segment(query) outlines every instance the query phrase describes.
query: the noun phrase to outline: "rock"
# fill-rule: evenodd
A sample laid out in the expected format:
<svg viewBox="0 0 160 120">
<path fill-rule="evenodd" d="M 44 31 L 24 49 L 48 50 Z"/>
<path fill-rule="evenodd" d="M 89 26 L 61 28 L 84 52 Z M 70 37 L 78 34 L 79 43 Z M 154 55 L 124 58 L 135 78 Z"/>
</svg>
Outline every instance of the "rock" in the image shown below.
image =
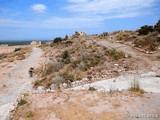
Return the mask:
<svg viewBox="0 0 160 120">
<path fill-rule="evenodd" d="M 55 85 L 53 83 L 50 87 L 51 90 L 54 90 L 55 89 Z"/>
<path fill-rule="evenodd" d="M 68 35 L 66 35 L 65 38 L 65 40 L 68 40 L 72 38 Z"/>
<path fill-rule="evenodd" d="M 89 78 L 84 78 L 81 80 L 87 81 L 88 79 Z"/>
<path fill-rule="evenodd" d="M 63 87 L 67 87 L 67 84 L 65 83 L 63 83 Z"/>
<path fill-rule="evenodd" d="M 43 91 L 45 88 L 42 86 L 40 86 L 36 89 L 39 91 Z"/>
<path fill-rule="evenodd" d="M 118 64 L 114 64 L 114 66 L 118 67 L 120 65 Z"/>
</svg>

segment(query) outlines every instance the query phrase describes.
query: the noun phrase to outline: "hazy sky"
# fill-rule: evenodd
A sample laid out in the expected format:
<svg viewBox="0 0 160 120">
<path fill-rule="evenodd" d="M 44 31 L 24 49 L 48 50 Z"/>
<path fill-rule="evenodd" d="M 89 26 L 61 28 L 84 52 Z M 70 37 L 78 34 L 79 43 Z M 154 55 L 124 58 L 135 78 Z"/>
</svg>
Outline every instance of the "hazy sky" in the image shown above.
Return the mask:
<svg viewBox="0 0 160 120">
<path fill-rule="evenodd" d="M 109 32 L 117 30 L 123 30 L 127 29 L 129 30 L 136 29 L 145 24 L 151 25 L 156 23 L 160 17 L 160 0 L 0 0 L 0 40 L 8 40 L 13 39 L 17 40 L 24 39 L 26 40 L 31 39 L 52 39 L 59 36 L 63 37 L 64 35 L 68 34 L 72 35 L 76 31 L 83 31 L 89 34 L 100 33 L 109 31 Z"/>
</svg>

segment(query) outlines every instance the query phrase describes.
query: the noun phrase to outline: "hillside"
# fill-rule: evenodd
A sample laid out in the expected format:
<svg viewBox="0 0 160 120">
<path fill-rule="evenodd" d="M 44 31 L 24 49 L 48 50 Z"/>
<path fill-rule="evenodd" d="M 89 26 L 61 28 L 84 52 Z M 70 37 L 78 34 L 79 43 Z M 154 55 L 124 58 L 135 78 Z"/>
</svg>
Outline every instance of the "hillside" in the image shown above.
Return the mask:
<svg viewBox="0 0 160 120">
<path fill-rule="evenodd" d="M 35 73 L 36 80 L 33 83 L 33 91 L 22 94 L 18 101 L 16 109 L 12 111 L 11 115 L 13 119 L 36 120 L 36 119 L 63 120 L 68 120 L 72 119 L 77 120 L 89 120 L 87 119 L 96 120 L 121 120 L 128 119 L 145 118 L 147 113 L 147 118 L 159 119 L 160 111 L 160 105 L 159 101 L 160 91 L 160 44 L 158 36 L 159 34 L 159 27 L 160 20 L 153 26 L 143 26 L 139 29 L 135 31 L 118 31 L 111 33 L 104 33 L 97 35 L 88 35 L 83 32 L 76 32 L 71 37 L 67 35 L 64 39 L 57 37 L 52 43 L 40 46 L 40 47 L 44 52 L 42 56 L 44 62 L 40 64 L 40 67 L 36 68 Z"/>
</svg>

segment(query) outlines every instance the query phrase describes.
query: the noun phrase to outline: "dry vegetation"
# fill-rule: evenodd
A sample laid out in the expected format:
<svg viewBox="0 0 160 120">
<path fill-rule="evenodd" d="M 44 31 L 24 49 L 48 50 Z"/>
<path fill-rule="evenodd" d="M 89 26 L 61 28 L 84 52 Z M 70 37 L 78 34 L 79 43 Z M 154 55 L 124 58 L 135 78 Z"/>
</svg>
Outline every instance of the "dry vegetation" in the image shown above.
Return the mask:
<svg viewBox="0 0 160 120">
<path fill-rule="evenodd" d="M 129 54 L 128 58 L 123 51 L 118 51 L 114 49 L 109 49 L 106 47 L 97 44 L 98 40 L 110 40 L 109 38 L 113 38 L 111 40 L 114 40 L 140 48 L 147 51 L 156 51 L 160 45 L 160 42 L 158 42 L 156 37 L 158 34 L 157 27 L 149 26 L 142 26 L 139 30 L 135 31 L 119 31 L 109 34 L 105 32 L 99 35 L 93 35 L 89 36 L 85 34 L 84 36 L 77 36 L 73 35 L 69 40 L 65 40 L 59 37 L 55 38 L 52 44 L 48 45 L 44 45 L 40 47 L 45 51 L 45 57 L 50 59 L 46 63 L 39 68 L 36 73 L 40 76 L 40 80 L 35 81 L 34 86 L 36 87 L 40 86 L 44 86 L 47 88 L 57 81 L 57 84 L 65 83 L 69 84 L 74 81 L 81 80 L 84 78 L 92 79 L 93 78 L 97 78 L 102 79 L 103 74 L 109 78 L 117 76 L 123 72 L 131 70 L 139 69 L 141 66 L 143 70 L 143 68 L 149 66 L 149 65 L 144 62 L 139 65 L 137 61 L 141 60 L 137 58 L 133 58 Z M 159 22 L 154 26 L 158 26 L 160 22 Z"/>
<path fill-rule="evenodd" d="M 4 53 L 0 54 L 0 63 L 3 62 L 12 62 L 16 60 L 22 60 L 26 58 L 29 54 L 31 52 L 31 48 L 27 47 L 25 48 L 14 48 L 16 49 L 12 52 L 8 53 Z"/>
<path fill-rule="evenodd" d="M 126 58 L 124 52 L 115 50 L 116 49 L 109 49 L 103 46 L 98 45 L 91 40 L 92 36 L 86 36 L 78 39 L 79 38 L 74 38 L 70 40 L 63 40 L 59 42 L 53 42 L 50 46 L 46 45 L 47 46 L 41 46 L 45 52 L 45 56 L 49 58 L 49 61 L 48 61 L 38 69 L 37 68 L 36 73 L 40 76 L 40 80 L 37 80 L 33 83 L 36 88 L 39 86 L 43 86 L 46 88 L 50 87 L 53 83 L 56 84 L 55 82 L 56 80 L 58 85 L 59 85 L 63 83 L 67 83 L 69 86 L 71 82 L 81 80 L 84 78 L 93 79 L 93 78 L 97 78 L 101 79 L 104 74 L 107 78 L 118 76 L 121 72 L 130 70 L 136 68 L 132 68 L 128 62 L 126 62 L 126 60 L 131 62 L 135 61 L 135 59 L 130 57 Z M 124 69 L 121 71 L 119 70 Z"/>
<path fill-rule="evenodd" d="M 150 33 L 147 35 L 138 35 L 138 32 L 136 31 L 122 31 L 115 34 L 115 39 L 122 43 L 127 44 L 127 43 L 135 46 L 136 47 L 140 48 L 147 51 L 155 51 L 159 48 L 157 47 L 160 46 L 160 42 L 158 42 L 156 37 L 158 34 L 158 32 L 154 32 Z"/>
<path fill-rule="evenodd" d="M 115 39 L 121 42 L 126 44 L 126 43 L 134 45 L 134 46 L 139 48 L 143 50 L 150 51 L 156 51 L 160 45 L 160 43 L 158 39 L 156 38 L 158 34 L 159 36 L 160 30 L 160 19 L 155 25 L 151 26 L 145 25 L 143 26 L 139 29 L 135 31 L 120 31 L 115 33 Z"/>
</svg>

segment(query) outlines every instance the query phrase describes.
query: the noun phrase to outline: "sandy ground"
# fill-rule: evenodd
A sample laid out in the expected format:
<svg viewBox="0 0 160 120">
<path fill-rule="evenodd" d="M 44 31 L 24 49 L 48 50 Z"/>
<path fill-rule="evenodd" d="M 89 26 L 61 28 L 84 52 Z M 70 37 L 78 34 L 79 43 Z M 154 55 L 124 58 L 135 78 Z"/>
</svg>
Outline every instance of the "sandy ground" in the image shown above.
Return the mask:
<svg viewBox="0 0 160 120">
<path fill-rule="evenodd" d="M 87 91 L 64 91 L 62 92 L 49 93 L 39 94 L 34 94 L 27 96 L 24 98 L 28 103 L 22 106 L 18 107 L 19 108 L 14 111 L 14 119 L 17 120 L 159 120 L 160 118 L 160 101 L 159 103 L 160 96 L 156 94 L 144 93 L 146 94 L 135 93 L 127 91 L 117 92 L 110 92 L 112 93 L 104 92 L 99 92 L 93 91 L 95 92 Z M 147 118 L 145 115 L 146 113 L 148 116 Z"/>
<path fill-rule="evenodd" d="M 28 72 L 29 68 L 32 67 L 37 67 L 41 59 L 40 59 L 42 54 L 42 50 L 38 48 L 33 48 L 33 51 L 29 57 L 21 61 L 12 63 L 2 63 L 0 66 L 0 71 L 1 69 L 0 76 L 0 83 L 1 81 L 0 90 L 0 120 L 5 120 L 9 112 L 13 107 L 13 104 L 17 98 L 20 94 L 20 93 L 25 91 L 27 90 L 31 90 L 32 88 L 31 82 L 35 79 L 34 78 L 30 78 Z"/>
<path fill-rule="evenodd" d="M 15 120 L 75 120 L 160 120 L 160 77 L 155 76 L 160 74 L 160 62 L 156 59 L 154 62 L 155 55 L 147 55 L 136 50 L 130 46 L 128 46 L 118 43 L 114 43 L 105 40 L 101 40 L 96 43 L 110 48 L 114 48 L 118 50 L 121 50 L 135 58 L 141 59 L 140 64 L 144 61 L 146 63 L 150 66 L 147 70 L 143 69 L 137 71 L 133 74 L 124 75 L 113 79 L 102 80 L 88 84 L 81 85 L 70 89 L 66 89 L 60 92 L 47 93 L 49 92 L 44 93 L 26 94 L 23 99 L 27 100 L 27 104 L 20 106 L 13 112 L 13 116 Z M 134 92 L 128 91 L 131 83 L 134 79 L 139 80 L 140 86 L 145 92 L 144 94 L 138 92 Z M 94 91 L 89 91 L 88 88 L 90 87 L 94 87 L 98 90 Z M 160 55 L 160 53 L 156 53 L 156 55 Z M 9 106 L 8 103 L 4 105 Z M 19 77 L 23 77 L 23 75 Z"/>
<path fill-rule="evenodd" d="M 9 53 L 14 51 L 16 49 L 14 48 L 19 48 L 32 47 L 31 45 L 18 45 L 16 46 L 0 46 L 0 54 L 5 53 Z"/>
</svg>

